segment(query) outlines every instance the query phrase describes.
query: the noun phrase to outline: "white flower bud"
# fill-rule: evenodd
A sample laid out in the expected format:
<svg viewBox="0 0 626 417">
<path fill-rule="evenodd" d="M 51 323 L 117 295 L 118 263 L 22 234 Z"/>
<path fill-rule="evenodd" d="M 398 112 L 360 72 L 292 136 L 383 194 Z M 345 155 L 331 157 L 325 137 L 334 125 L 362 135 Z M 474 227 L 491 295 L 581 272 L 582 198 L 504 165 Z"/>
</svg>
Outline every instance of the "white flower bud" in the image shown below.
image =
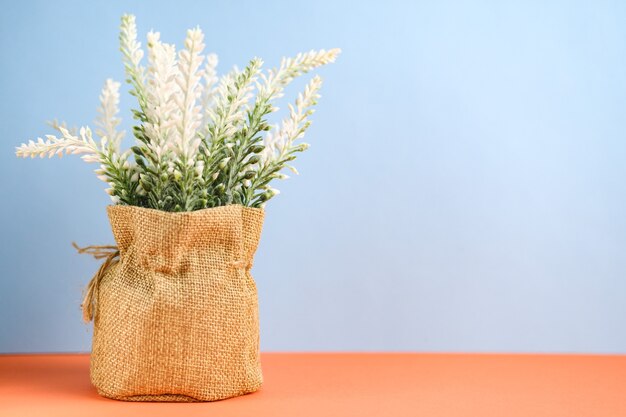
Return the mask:
<svg viewBox="0 0 626 417">
<path fill-rule="evenodd" d="M 280 194 L 280 191 L 277 189 L 270 187 L 268 187 L 267 191 L 271 196 L 275 196 Z"/>
<path fill-rule="evenodd" d="M 95 155 L 91 154 L 86 154 L 80 157 L 84 161 L 89 163 L 94 162 L 100 162 L 99 158 Z M 76 152 L 75 152 L 73 153 L 78 153 Z"/>
<path fill-rule="evenodd" d="M 230 161 L 231 157 L 226 157 L 228 158 L 225 158 L 220 162 L 219 167 L 220 169 L 224 169 L 228 163 Z"/>
</svg>

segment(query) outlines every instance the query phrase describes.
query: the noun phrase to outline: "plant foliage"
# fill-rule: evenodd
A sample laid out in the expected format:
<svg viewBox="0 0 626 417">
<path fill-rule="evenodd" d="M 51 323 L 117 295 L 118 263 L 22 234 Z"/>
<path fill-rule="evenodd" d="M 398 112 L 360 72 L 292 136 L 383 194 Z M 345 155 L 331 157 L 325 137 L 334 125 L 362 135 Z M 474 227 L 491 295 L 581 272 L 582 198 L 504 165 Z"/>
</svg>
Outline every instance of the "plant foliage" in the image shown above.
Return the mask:
<svg viewBox="0 0 626 417">
<path fill-rule="evenodd" d="M 289 113 L 279 126 L 270 126 L 267 116 L 279 110 L 274 104 L 293 80 L 320 66 L 333 62 L 339 54 L 339 49 L 312 51 L 282 60 L 279 67 L 264 71 L 262 60 L 254 57 L 243 70 L 235 69 L 218 78 L 216 68 L 218 60 L 215 54 L 204 55 L 204 36 L 200 28 L 188 29 L 183 49 L 177 52 L 174 45 L 162 42 L 158 31 L 147 34 L 147 67 L 143 63 L 145 54 L 137 37 L 137 30 L 134 15 L 123 15 L 119 40 L 125 72 L 131 95 L 137 99 L 138 107 L 132 111 L 136 124 L 132 129 L 136 143 L 124 152 L 119 149 L 124 133 L 118 130 L 121 121 L 119 117 L 120 83 L 106 79 L 100 98 L 95 133 L 86 125 L 74 132 L 55 122 L 51 125 L 60 133 L 23 144 L 16 149 L 17 156 L 26 157 L 80 154 L 83 160 L 99 164 L 95 174 L 109 185 L 108 192 L 115 204 L 133 205 L 167 211 L 189 211 L 231 204 L 239 204 L 252 207 L 263 207 L 278 191 L 270 186 L 271 180 L 289 178 L 281 171 L 285 168 L 298 173 L 291 164 L 299 152 L 306 150 L 309 145 L 300 141 L 311 122 L 309 118 L 317 101 L 322 82 L 319 76 L 313 77 L 289 108 Z"/>
</svg>

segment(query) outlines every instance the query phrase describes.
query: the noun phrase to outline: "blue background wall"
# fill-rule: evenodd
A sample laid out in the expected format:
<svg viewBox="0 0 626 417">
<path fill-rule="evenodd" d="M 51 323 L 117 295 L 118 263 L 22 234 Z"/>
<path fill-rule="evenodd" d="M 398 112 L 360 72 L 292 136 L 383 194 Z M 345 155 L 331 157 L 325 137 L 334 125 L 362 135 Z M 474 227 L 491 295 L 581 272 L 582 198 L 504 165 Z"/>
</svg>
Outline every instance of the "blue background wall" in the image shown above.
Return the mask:
<svg viewBox="0 0 626 417">
<path fill-rule="evenodd" d="M 109 200 L 89 166 L 77 158 L 32 161 L 15 159 L 14 146 L 49 131 L 42 122 L 57 117 L 79 126 L 94 119 L 98 93 L 105 78 L 124 79 L 117 44 L 118 19 L 123 12 L 136 13 L 142 39 L 150 28 L 161 30 L 163 38 L 181 45 L 186 28 L 199 24 L 206 32 L 208 49 L 219 53 L 222 72 L 258 54 L 272 67 L 283 56 L 314 48 L 343 47 L 338 63 L 319 72 L 325 79 L 323 96 L 307 139 L 314 146 L 296 162 L 301 175 L 278 185 L 283 193 L 268 205 L 266 226 L 253 271 L 260 290 L 263 350 L 373 350 L 577 352 L 626 352 L 626 9 L 623 2 L 592 1 L 356 2 L 176 2 L 14 2 L 5 4 L 0 19 L 0 175 L 1 181 L 0 352 L 83 351 L 90 349 L 90 327 L 82 324 L 79 309 L 81 292 L 99 264 L 74 252 L 69 243 L 102 244 L 113 242 L 104 210 Z M 131 97 L 123 95 L 125 126 L 129 129 Z"/>
</svg>

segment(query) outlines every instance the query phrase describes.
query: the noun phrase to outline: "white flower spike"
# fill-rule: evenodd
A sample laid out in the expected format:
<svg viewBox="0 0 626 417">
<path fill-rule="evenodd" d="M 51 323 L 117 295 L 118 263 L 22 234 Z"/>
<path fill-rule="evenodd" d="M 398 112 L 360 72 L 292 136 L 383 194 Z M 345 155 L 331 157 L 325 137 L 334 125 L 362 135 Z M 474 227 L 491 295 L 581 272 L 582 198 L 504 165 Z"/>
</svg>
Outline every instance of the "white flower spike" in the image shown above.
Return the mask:
<svg viewBox="0 0 626 417">
<path fill-rule="evenodd" d="M 17 157 L 48 157 L 77 154 L 86 162 L 100 164 L 95 171 L 97 178 L 109 184 L 106 190 L 114 204 L 134 205 L 168 211 L 188 211 L 231 204 L 263 208 L 269 199 L 280 193 L 268 185 L 272 180 L 289 178 L 280 171 L 286 168 L 297 174 L 291 163 L 297 153 L 306 150 L 310 145 L 300 142 L 311 123 L 309 119 L 319 96 L 321 77 L 313 77 L 304 90 L 288 108 L 288 116 L 273 129 L 266 120 L 270 114 L 279 111 L 274 102 L 283 96 L 285 88 L 295 79 L 318 67 L 334 62 L 340 53 L 339 49 L 312 51 L 283 59 L 278 67 L 263 71 L 263 60 L 254 57 L 244 69 L 235 68 L 220 78 L 217 74 L 218 57 L 211 53 L 204 55 L 204 36 L 199 27 L 188 29 L 182 50 L 177 52 L 175 46 L 162 42 L 159 32 L 149 32 L 147 36 L 147 64 L 143 64 L 145 54 L 138 39 L 135 16 L 123 15 L 121 21 L 119 40 L 127 81 L 131 86 L 130 94 L 138 100 L 138 109 L 133 110 L 135 145 L 123 152 L 119 149 L 125 133 L 119 130 L 120 82 L 106 79 L 99 97 L 98 115 L 95 121 L 97 141 L 89 127 L 83 126 L 77 131 L 55 121 L 49 124 L 61 135 L 49 135 L 29 141 L 16 148 Z"/>
</svg>

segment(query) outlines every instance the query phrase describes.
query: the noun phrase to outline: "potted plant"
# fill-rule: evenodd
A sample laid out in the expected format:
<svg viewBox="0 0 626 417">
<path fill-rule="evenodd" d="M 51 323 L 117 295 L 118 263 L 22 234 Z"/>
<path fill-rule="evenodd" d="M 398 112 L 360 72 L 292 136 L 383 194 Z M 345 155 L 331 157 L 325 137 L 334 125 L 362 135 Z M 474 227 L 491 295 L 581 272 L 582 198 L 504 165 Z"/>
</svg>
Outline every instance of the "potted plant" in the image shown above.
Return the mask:
<svg viewBox="0 0 626 417">
<path fill-rule="evenodd" d="M 126 76 L 139 107 L 133 111 L 135 145 L 124 151 L 119 148 L 125 132 L 119 131 L 119 83 L 108 79 L 101 93 L 95 132 L 88 127 L 72 130 L 64 124 L 51 124 L 59 132 L 18 146 L 16 156 L 26 157 L 80 154 L 83 160 L 97 164 L 96 175 L 107 184 L 113 204 L 106 208 L 117 245 L 78 248 L 104 261 L 87 288 L 82 306 L 85 321 L 95 321 L 91 359 L 91 381 L 103 397 L 133 401 L 212 401 L 256 391 L 262 382 L 259 354 L 259 332 L 257 290 L 250 270 L 262 229 L 265 204 L 279 192 L 270 186 L 273 180 L 285 179 L 284 168 L 297 172 L 291 163 L 309 145 L 300 141 L 310 124 L 309 117 L 318 98 L 322 80 L 316 75 L 288 108 L 288 114 L 279 126 L 270 126 L 266 118 L 278 110 L 274 104 L 290 81 L 318 67 L 333 62 L 339 53 L 339 49 L 313 51 L 282 60 L 279 67 L 264 71 L 261 59 L 253 58 L 243 70 L 235 68 L 218 79 L 216 71 L 217 57 L 213 54 L 204 55 L 203 32 L 198 28 L 188 30 L 183 48 L 177 53 L 174 45 L 162 42 L 158 32 L 148 32 L 146 66 L 133 15 L 124 15 L 121 22 L 120 44 Z"/>
</svg>

